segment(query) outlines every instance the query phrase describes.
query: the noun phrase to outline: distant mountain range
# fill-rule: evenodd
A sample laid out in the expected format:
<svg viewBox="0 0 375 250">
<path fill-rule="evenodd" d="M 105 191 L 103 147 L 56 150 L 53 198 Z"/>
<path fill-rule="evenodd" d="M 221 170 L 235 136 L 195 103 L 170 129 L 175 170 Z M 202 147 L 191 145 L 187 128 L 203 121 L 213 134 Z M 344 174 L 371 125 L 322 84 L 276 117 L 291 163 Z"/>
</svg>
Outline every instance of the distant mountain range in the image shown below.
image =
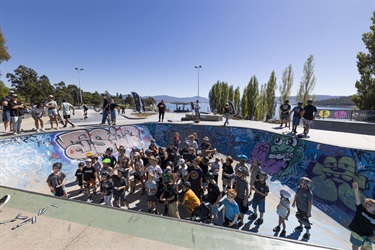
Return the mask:
<svg viewBox="0 0 375 250">
<path fill-rule="evenodd" d="M 176 97 L 165 95 L 159 95 L 155 96 L 150 96 L 152 97 L 158 102 L 162 100 L 164 100 L 164 102 L 169 102 L 167 103 L 176 102 L 195 102 L 198 98 L 198 96 L 188 97 Z M 209 102 L 208 98 L 202 97 L 200 95 L 199 100 L 202 103 L 207 103 Z M 148 96 L 143 96 L 146 97 L 150 97 Z"/>
<path fill-rule="evenodd" d="M 154 96 L 150 96 L 152 97 L 158 102 L 162 100 L 164 100 L 164 102 L 169 102 L 167 103 L 174 102 L 195 102 L 198 98 L 197 96 L 189 97 L 176 97 L 165 95 L 158 95 Z M 336 99 L 342 97 L 342 96 L 319 95 L 316 95 L 316 101 L 326 100 L 331 99 Z M 201 103 L 208 103 L 210 99 L 200 96 L 199 99 Z M 289 101 L 290 101 L 291 104 L 295 104 L 295 96 L 291 96 Z M 276 101 L 278 102 L 279 101 L 279 97 L 276 97 Z M 150 97 L 148 96 L 143 96 L 146 97 Z"/>
</svg>

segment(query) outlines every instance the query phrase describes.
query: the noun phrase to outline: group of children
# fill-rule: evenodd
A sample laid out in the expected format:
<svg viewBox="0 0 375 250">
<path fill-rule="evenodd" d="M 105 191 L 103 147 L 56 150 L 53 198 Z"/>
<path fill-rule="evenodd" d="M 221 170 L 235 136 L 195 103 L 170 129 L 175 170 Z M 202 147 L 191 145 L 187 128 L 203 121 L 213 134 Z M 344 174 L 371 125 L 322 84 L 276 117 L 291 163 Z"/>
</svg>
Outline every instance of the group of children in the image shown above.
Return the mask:
<svg viewBox="0 0 375 250">
<path fill-rule="evenodd" d="M 96 155 L 88 154 L 84 164 L 80 161 L 76 176 L 81 193 L 85 187 L 88 197 L 88 201 L 91 202 L 90 186 L 96 195 L 98 186 L 103 197 L 102 202 L 108 206 L 129 206 L 126 200 L 126 191 L 133 194 L 139 181 L 142 195 L 147 193 L 148 212 L 158 214 L 157 203 L 165 204 L 163 214 L 180 219 L 179 206 L 184 207 L 194 221 L 199 216 L 201 220 L 212 222 L 218 226 L 218 214 L 220 205 L 223 205 L 223 226 L 234 228 L 240 228 L 244 223 L 244 217 L 248 212 L 249 205 L 252 209 L 248 218 L 258 227 L 263 223 L 266 204 L 266 198 L 269 193 L 267 182 L 268 174 L 262 171 L 259 161 L 254 159 L 248 167 L 248 158 L 242 154 L 238 156 L 239 162 L 233 167 L 233 158 L 229 156 L 224 159 L 217 156 L 212 152 L 203 158 L 203 152 L 189 146 L 195 144 L 191 142 L 182 149 L 178 149 L 174 141 L 166 150 L 157 148 L 153 140 L 147 150 L 133 147 L 127 156 L 125 146 L 115 147 L 119 153 L 117 158 L 112 155 L 113 149 L 109 147 L 103 155 Z M 309 239 L 311 226 L 310 222 L 312 203 L 312 180 L 302 176 L 292 203 L 290 199 L 292 196 L 289 190 L 285 188 L 280 189 L 280 200 L 276 212 L 279 218 L 277 226 L 272 230 L 282 237 L 286 237 L 286 222 L 290 215 L 290 207 L 297 207 L 296 216 L 300 225 L 296 227 L 295 231 L 307 230 L 303 235 L 303 239 Z M 47 183 L 54 195 L 67 197 L 64 184 L 66 176 L 61 171 L 61 163 L 54 163 L 53 172 L 48 178 Z M 351 241 L 358 245 L 363 236 L 357 222 L 350 227 L 353 231 Z M 367 200 L 364 207 L 359 207 L 360 201 L 356 200 L 357 206 L 363 210 L 370 211 L 368 216 L 374 219 L 375 201 Z M 219 172 L 221 172 L 222 190 L 218 186 Z M 364 244 L 372 239 L 371 235 L 365 237 Z M 98 160 L 100 156 L 103 167 Z M 363 222 L 363 218 L 355 220 Z M 358 211 L 356 217 L 361 217 Z"/>
</svg>

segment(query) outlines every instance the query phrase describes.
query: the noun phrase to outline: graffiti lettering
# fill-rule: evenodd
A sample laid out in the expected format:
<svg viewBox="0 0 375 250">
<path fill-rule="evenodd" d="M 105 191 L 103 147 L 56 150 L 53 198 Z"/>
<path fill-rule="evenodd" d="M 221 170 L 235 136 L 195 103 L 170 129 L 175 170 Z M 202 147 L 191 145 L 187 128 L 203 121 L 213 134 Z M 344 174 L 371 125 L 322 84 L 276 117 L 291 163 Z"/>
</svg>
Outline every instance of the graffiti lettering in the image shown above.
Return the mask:
<svg viewBox="0 0 375 250">
<path fill-rule="evenodd" d="M 86 152 L 91 152 L 95 154 L 100 153 L 104 153 L 107 147 L 114 147 L 114 145 L 137 146 L 143 147 L 143 143 L 140 136 L 140 132 L 138 128 L 134 126 L 121 126 L 117 128 L 112 127 L 107 130 L 103 128 L 97 128 L 90 130 L 75 130 L 60 134 L 56 137 L 56 141 L 64 150 L 65 155 L 70 159 L 81 160 L 86 159 Z"/>
</svg>

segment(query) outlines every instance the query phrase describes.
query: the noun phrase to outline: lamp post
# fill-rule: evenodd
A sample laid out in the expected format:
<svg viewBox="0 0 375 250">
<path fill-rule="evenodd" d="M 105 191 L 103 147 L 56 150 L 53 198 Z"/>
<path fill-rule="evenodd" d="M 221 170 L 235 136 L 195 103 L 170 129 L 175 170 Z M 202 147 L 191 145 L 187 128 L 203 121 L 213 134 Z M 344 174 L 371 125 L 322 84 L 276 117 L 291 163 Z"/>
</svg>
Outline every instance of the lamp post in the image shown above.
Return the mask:
<svg viewBox="0 0 375 250">
<path fill-rule="evenodd" d="M 79 106 L 81 106 L 83 102 L 82 96 L 82 92 L 80 82 L 80 71 L 85 70 L 82 68 L 75 68 L 76 71 L 77 69 L 78 75 L 79 91 L 80 97 Z"/>
<path fill-rule="evenodd" d="M 199 100 L 199 69 L 203 67 L 200 65 L 198 66 L 194 66 L 198 71 L 198 102 Z"/>
</svg>

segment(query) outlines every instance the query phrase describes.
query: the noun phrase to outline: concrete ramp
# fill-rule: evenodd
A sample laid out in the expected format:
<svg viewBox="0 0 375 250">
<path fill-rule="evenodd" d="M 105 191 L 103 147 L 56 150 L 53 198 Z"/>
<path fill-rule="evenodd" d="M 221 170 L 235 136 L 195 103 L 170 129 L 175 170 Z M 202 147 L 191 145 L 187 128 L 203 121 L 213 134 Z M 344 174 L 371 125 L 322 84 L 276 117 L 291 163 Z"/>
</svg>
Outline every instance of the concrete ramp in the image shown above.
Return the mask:
<svg viewBox="0 0 375 250">
<path fill-rule="evenodd" d="M 1 249 L 81 249 L 86 248 L 95 249 L 221 249 L 335 249 L 322 246 L 273 237 L 269 237 L 242 231 L 220 228 L 193 222 L 177 220 L 170 218 L 138 213 L 130 210 L 128 211 L 75 201 L 56 198 L 41 194 L 0 187 L 0 194 L 11 194 L 11 200 L 0 210 L 0 220 L 5 220 L 13 218 L 19 213 L 30 217 L 36 215 L 41 208 L 49 207 L 43 215 L 38 216 L 35 224 L 30 223 L 11 231 L 12 227 L 21 222 L 20 220 L 6 224 L 1 225 Z M 58 205 L 58 208 L 51 205 Z"/>
</svg>

